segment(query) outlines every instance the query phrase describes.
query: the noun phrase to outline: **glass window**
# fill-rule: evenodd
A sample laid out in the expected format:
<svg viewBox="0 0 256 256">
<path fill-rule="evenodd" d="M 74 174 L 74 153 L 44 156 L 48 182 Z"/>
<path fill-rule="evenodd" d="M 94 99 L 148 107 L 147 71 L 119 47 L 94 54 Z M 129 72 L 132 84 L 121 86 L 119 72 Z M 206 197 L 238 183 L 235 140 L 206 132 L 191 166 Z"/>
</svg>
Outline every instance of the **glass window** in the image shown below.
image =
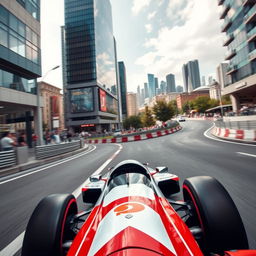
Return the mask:
<svg viewBox="0 0 256 256">
<path fill-rule="evenodd" d="M 14 52 L 18 53 L 18 39 L 15 37 L 11 35 L 9 37 L 9 42 L 10 50 L 14 51 Z"/>
<path fill-rule="evenodd" d="M 37 38 L 37 34 L 36 33 L 32 31 L 32 43 L 37 46 L 38 44 Z"/>
<path fill-rule="evenodd" d="M 26 46 L 26 57 L 27 59 L 32 60 L 32 55 L 33 57 L 32 52 L 32 48 L 27 45 Z"/>
<path fill-rule="evenodd" d="M 25 50 L 25 43 L 19 40 L 18 41 L 18 54 L 24 57 L 26 57 Z"/>
<path fill-rule="evenodd" d="M 32 50 L 32 61 L 36 63 L 38 63 L 38 52 L 36 50 Z"/>
<path fill-rule="evenodd" d="M 9 17 L 10 23 L 9 24 L 12 29 L 17 32 L 18 30 L 18 21 L 16 17 L 14 15 L 10 14 L 9 13 Z"/>
<path fill-rule="evenodd" d="M 27 25 L 26 28 L 26 39 L 30 41 L 31 43 L 32 41 L 32 31 Z"/>
<path fill-rule="evenodd" d="M 25 24 L 20 21 L 18 21 L 18 31 L 19 35 L 23 36 L 24 38 L 25 36 Z"/>
<path fill-rule="evenodd" d="M 8 38 L 7 31 L 3 29 L 0 27 L 0 44 L 6 47 L 8 47 Z"/>
<path fill-rule="evenodd" d="M 8 23 L 8 12 L 4 7 L 0 6 L 0 21 L 7 25 Z"/>
</svg>

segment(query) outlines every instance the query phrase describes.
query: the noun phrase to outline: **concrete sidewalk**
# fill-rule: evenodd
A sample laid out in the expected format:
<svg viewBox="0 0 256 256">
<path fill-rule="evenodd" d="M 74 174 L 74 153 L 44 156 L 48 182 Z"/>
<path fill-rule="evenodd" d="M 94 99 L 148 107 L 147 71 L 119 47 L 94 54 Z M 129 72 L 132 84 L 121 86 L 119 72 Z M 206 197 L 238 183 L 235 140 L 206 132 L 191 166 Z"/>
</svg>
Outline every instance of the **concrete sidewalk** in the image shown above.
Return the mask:
<svg viewBox="0 0 256 256">
<path fill-rule="evenodd" d="M 82 148 L 72 152 L 70 152 L 52 157 L 46 158 L 48 159 L 37 160 L 35 159 L 35 155 L 31 149 L 29 152 L 29 161 L 26 163 L 9 167 L 8 168 L 0 169 L 0 178 L 4 176 L 20 172 L 33 168 L 44 165 L 49 163 L 54 162 L 58 160 L 64 159 L 68 157 L 72 156 L 87 150 L 89 146 L 86 143 L 84 147 L 85 148 Z"/>
</svg>

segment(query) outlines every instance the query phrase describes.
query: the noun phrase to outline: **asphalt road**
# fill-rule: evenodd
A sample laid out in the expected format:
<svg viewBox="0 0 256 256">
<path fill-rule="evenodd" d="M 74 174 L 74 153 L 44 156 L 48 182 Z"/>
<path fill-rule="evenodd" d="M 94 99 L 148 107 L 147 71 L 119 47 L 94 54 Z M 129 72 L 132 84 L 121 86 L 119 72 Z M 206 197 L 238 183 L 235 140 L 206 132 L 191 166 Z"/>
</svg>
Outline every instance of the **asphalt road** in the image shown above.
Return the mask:
<svg viewBox="0 0 256 256">
<path fill-rule="evenodd" d="M 161 166 L 168 166 L 170 171 L 180 176 L 182 182 L 185 178 L 197 175 L 209 175 L 215 177 L 226 187 L 237 206 L 244 222 L 249 240 L 251 248 L 256 249 L 256 159 L 256 146 L 252 146 L 229 143 L 212 140 L 204 136 L 204 131 L 210 127 L 212 123 L 205 121 L 187 121 L 182 123 L 183 129 L 177 133 L 159 138 L 136 142 L 124 143 L 121 151 L 113 160 L 108 167 L 127 159 L 134 159 L 143 162 L 148 162 L 152 167 Z M 0 179 L 0 251 L 4 248 L 20 234 L 24 231 L 28 219 L 37 203 L 46 195 L 54 193 L 70 193 L 78 187 L 97 169 L 118 150 L 118 145 L 109 144 L 107 145 L 97 145 L 97 148 L 92 152 L 68 162 L 51 167 L 36 173 L 2 184 Z M 247 153 L 248 155 L 241 154 L 237 152 Z"/>
</svg>

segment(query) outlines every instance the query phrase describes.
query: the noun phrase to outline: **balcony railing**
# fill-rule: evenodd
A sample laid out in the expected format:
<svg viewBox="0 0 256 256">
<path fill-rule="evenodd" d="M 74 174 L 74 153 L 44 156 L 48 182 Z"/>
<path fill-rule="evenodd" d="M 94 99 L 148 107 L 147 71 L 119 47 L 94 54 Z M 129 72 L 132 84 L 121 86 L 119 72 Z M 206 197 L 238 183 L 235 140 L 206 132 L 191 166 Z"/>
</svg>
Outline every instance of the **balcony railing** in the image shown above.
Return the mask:
<svg viewBox="0 0 256 256">
<path fill-rule="evenodd" d="M 248 32 L 247 36 L 248 40 L 248 42 L 250 42 L 256 40 L 256 27 L 254 28 Z"/>
<path fill-rule="evenodd" d="M 236 50 L 234 49 L 232 49 L 228 51 L 225 56 L 225 60 L 229 60 L 233 58 L 236 54 Z"/>
<path fill-rule="evenodd" d="M 226 17 L 222 26 L 221 25 L 221 30 L 222 32 L 226 32 L 230 26 L 231 26 L 232 22 L 230 18 Z"/>
<path fill-rule="evenodd" d="M 254 4 L 254 5 L 250 10 L 244 17 L 245 24 L 246 24 L 248 23 L 256 20 L 256 4 Z"/>
<path fill-rule="evenodd" d="M 230 75 L 235 72 L 237 71 L 238 67 L 239 66 L 235 65 L 230 64 L 227 69 L 227 70 L 226 74 L 229 75 Z"/>
<path fill-rule="evenodd" d="M 228 35 L 227 35 L 223 42 L 223 46 L 228 46 L 234 39 L 234 34 L 232 33 Z"/>
<path fill-rule="evenodd" d="M 218 0 L 218 4 L 219 6 L 223 4 L 225 0 Z"/>
<path fill-rule="evenodd" d="M 252 61 L 256 60 L 256 49 L 253 50 L 253 51 L 249 53 L 249 60 Z"/>
<path fill-rule="evenodd" d="M 220 14 L 220 19 L 224 19 L 225 18 L 227 14 L 230 9 L 230 4 L 226 4 L 228 5 L 223 6 Z"/>
</svg>

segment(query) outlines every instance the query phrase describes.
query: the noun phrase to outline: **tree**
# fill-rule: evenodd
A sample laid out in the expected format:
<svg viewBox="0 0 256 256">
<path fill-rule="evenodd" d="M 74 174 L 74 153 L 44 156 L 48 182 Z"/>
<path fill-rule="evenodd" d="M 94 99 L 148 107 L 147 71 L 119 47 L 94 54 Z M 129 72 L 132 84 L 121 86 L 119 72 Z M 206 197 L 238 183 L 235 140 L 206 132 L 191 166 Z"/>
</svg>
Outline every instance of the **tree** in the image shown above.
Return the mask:
<svg viewBox="0 0 256 256">
<path fill-rule="evenodd" d="M 224 105 L 231 104 L 231 100 L 229 95 L 226 95 L 221 97 L 222 103 Z"/>
<path fill-rule="evenodd" d="M 219 106 L 219 100 L 214 99 L 210 99 L 209 102 L 210 108 L 212 108 L 218 106 Z"/>
<path fill-rule="evenodd" d="M 165 101 L 158 101 L 153 107 L 153 111 L 155 115 L 157 120 L 165 122 L 170 119 L 174 116 L 174 110 L 172 105 L 169 101 L 168 105 Z"/>
<path fill-rule="evenodd" d="M 170 103 L 172 106 L 174 110 L 175 115 L 178 115 L 179 114 L 179 110 L 177 105 L 177 101 L 176 100 L 172 100 L 171 102 L 170 100 Z"/>
<path fill-rule="evenodd" d="M 154 119 L 152 115 L 152 112 L 148 107 L 147 105 L 145 108 L 145 111 L 143 115 L 142 116 L 142 122 L 144 126 L 145 127 L 149 127 L 154 125 L 155 123 Z"/>
<path fill-rule="evenodd" d="M 136 115 L 128 117 L 123 121 L 123 125 L 125 129 L 128 129 L 133 128 L 137 129 L 142 127 L 142 122 L 140 116 Z"/>
<path fill-rule="evenodd" d="M 186 102 L 182 105 L 182 109 L 183 113 L 188 113 L 192 110 L 194 109 L 194 102 L 192 101 L 188 101 Z"/>
<path fill-rule="evenodd" d="M 206 96 L 201 96 L 197 98 L 194 101 L 194 108 L 200 113 L 204 113 L 207 109 L 211 108 L 210 102 L 210 98 Z"/>
</svg>

